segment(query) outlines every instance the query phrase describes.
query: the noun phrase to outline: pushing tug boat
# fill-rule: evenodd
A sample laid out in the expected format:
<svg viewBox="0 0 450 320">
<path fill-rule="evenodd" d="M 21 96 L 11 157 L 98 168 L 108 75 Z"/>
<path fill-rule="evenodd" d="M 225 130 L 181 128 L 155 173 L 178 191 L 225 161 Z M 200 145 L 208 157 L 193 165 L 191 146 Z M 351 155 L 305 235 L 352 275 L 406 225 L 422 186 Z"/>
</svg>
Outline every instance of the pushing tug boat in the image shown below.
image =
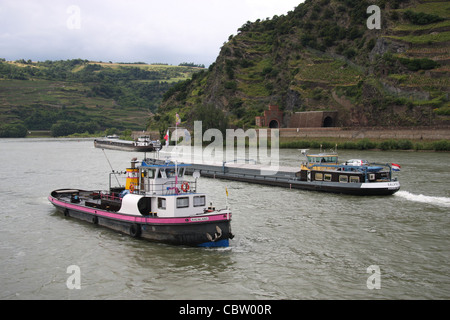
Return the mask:
<svg viewBox="0 0 450 320">
<path fill-rule="evenodd" d="M 229 247 L 229 239 L 233 238 L 231 231 L 231 223 L 232 213 L 228 208 L 217 210 L 211 205 L 207 206 L 208 200 L 206 194 L 197 193 L 197 175 L 195 181 L 185 181 L 185 171 L 188 165 L 166 164 L 149 164 L 144 161 L 140 163 L 134 158 L 126 172 L 111 172 L 109 178 L 109 192 L 95 190 L 89 191 L 77 189 L 61 189 L 53 191 L 47 199 L 62 213 L 66 216 L 83 220 L 118 231 L 136 238 L 140 238 L 152 241 L 175 245 L 210 247 Z M 126 186 L 112 187 L 111 182 L 113 174 L 117 178 L 118 174 L 126 174 Z"/>
<path fill-rule="evenodd" d="M 124 140 L 120 139 L 117 135 L 113 135 L 100 139 L 94 139 L 94 146 L 97 148 L 117 150 L 124 151 L 143 152 L 147 152 L 160 151 L 162 147 L 160 140 L 151 140 L 150 136 L 139 136 L 135 141 Z"/>
</svg>

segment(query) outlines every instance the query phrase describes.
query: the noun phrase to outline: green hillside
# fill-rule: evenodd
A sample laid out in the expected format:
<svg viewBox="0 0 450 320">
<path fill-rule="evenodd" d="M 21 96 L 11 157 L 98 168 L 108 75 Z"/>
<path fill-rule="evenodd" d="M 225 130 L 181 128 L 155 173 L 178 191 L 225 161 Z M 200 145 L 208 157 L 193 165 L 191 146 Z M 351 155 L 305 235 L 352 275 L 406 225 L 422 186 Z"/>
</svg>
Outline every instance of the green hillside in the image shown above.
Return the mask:
<svg viewBox="0 0 450 320">
<path fill-rule="evenodd" d="M 449 65 L 450 59 L 450 1 L 382 0 L 375 1 L 355 0 L 307 0 L 286 15 L 246 23 L 224 44 L 216 61 L 208 70 L 195 74 L 193 78 L 175 86 L 166 94 L 153 123 L 170 122 L 176 112 L 180 114 L 183 124 L 189 127 L 195 119 L 215 119 L 211 126 L 222 128 L 227 126 L 250 127 L 255 126 L 255 116 L 260 116 L 269 104 L 277 104 L 284 113 L 285 126 L 294 112 L 318 110 L 339 111 L 339 126 L 425 126 L 448 125 L 450 117 L 449 93 L 450 89 Z M 381 10 L 381 29 L 368 29 L 367 22 L 369 15 L 366 8 L 373 4 L 378 5 Z"/>
<path fill-rule="evenodd" d="M 139 130 L 147 129 L 149 116 L 156 110 L 162 99 L 163 94 L 176 83 L 190 78 L 202 68 L 189 66 L 171 66 L 162 64 L 150 65 L 141 63 L 133 64 L 101 63 L 78 59 L 74 60 L 35 62 L 22 60 L 10 62 L 0 59 L 0 136 L 23 136 L 27 131 L 40 130 L 51 130 L 55 136 L 87 132 L 92 133 L 102 131 L 109 128 Z"/>
</svg>

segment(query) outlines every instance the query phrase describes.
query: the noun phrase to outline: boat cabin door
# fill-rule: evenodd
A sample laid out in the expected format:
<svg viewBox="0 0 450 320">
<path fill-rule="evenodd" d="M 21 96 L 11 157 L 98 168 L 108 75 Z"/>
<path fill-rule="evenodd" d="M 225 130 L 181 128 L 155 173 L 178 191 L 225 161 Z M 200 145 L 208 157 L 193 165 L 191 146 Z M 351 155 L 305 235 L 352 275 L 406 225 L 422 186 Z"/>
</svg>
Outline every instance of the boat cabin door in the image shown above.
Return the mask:
<svg viewBox="0 0 450 320">
<path fill-rule="evenodd" d="M 140 167 L 140 191 L 144 193 L 149 192 L 153 189 L 154 185 L 154 181 L 157 173 L 155 168 L 145 167 Z"/>
</svg>

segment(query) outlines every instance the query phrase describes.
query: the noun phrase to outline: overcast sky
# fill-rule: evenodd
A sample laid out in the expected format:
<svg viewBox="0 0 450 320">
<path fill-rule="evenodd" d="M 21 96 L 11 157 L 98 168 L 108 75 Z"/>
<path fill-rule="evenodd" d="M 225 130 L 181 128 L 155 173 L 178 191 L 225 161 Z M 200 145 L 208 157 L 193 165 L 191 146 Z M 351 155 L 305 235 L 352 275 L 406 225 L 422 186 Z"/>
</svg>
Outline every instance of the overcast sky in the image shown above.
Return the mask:
<svg viewBox="0 0 450 320">
<path fill-rule="evenodd" d="M 293 9 L 304 0 L 121 0 L 0 0 L 0 57 L 7 60 L 30 59 L 34 61 L 75 59 L 79 58 L 97 61 L 163 63 L 177 65 L 182 62 L 192 62 L 208 66 L 215 61 L 223 44 L 231 34 L 237 34 L 237 30 L 246 22 L 284 14 Z"/>
</svg>

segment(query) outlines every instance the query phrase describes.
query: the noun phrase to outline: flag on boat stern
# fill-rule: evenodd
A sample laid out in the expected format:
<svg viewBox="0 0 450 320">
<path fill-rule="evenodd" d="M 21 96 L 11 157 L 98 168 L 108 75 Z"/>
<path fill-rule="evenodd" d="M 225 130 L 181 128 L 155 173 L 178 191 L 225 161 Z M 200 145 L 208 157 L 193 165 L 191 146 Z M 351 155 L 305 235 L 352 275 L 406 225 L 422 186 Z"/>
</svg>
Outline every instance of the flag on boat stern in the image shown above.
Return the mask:
<svg viewBox="0 0 450 320">
<path fill-rule="evenodd" d="M 166 141 L 166 146 L 170 145 L 169 144 L 169 130 L 167 130 L 167 132 L 164 138 Z"/>
<path fill-rule="evenodd" d="M 391 164 L 392 166 L 392 170 L 395 171 L 399 171 L 401 170 L 401 166 L 398 164 L 393 163 Z"/>
</svg>

